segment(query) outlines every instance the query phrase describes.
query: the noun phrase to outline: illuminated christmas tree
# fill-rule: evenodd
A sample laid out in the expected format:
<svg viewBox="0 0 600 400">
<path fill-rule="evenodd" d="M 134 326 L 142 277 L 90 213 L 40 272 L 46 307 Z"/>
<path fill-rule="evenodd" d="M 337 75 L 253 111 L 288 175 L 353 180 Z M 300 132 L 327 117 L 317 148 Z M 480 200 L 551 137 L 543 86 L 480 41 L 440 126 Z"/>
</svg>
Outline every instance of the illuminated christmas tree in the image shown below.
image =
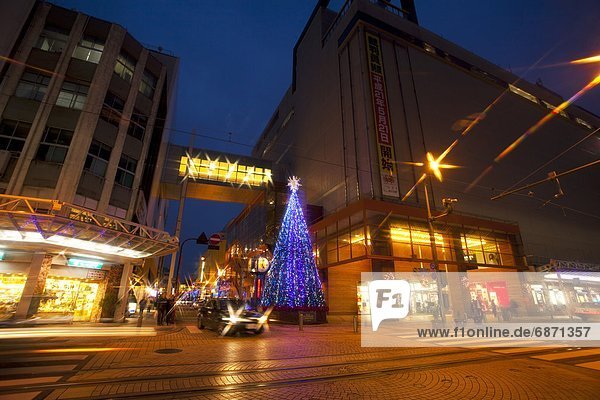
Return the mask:
<svg viewBox="0 0 600 400">
<path fill-rule="evenodd" d="M 307 226 L 298 197 L 299 180 L 296 176 L 287 180 L 290 188 L 290 195 L 271 263 L 266 279 L 261 301 L 263 306 L 273 306 L 277 310 L 325 310 L 325 301 L 317 269 Z"/>
</svg>

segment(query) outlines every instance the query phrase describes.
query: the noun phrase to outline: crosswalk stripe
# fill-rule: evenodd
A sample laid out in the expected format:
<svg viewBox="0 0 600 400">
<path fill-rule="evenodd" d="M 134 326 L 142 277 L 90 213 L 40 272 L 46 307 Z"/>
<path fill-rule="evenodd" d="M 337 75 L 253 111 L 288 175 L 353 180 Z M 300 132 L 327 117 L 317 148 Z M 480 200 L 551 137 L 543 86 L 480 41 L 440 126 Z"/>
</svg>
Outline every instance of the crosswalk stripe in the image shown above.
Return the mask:
<svg viewBox="0 0 600 400">
<path fill-rule="evenodd" d="M 576 364 L 576 366 L 581 367 L 588 368 L 596 370 L 600 370 L 600 361 L 591 361 L 593 362 L 589 362 L 580 364 Z"/>
<path fill-rule="evenodd" d="M 47 377 L 27 378 L 22 379 L 0 380 L 0 387 L 15 386 L 21 386 L 26 385 L 46 383 L 51 383 L 56 382 L 63 377 L 61 376 L 51 376 Z"/>
<path fill-rule="evenodd" d="M 600 355 L 600 349 L 585 349 L 587 350 L 570 351 L 559 353 L 547 354 L 549 355 L 532 356 L 532 358 L 548 361 L 575 358 L 593 355 Z"/>
<path fill-rule="evenodd" d="M 88 355 L 57 355 L 55 356 L 42 356 L 24 357 L 20 357 L 10 358 L 10 362 L 44 362 L 67 361 L 75 361 L 87 359 Z"/>
<path fill-rule="evenodd" d="M 43 392 L 27 392 L 11 394 L 0 394 L 0 400 L 33 400 Z"/>
<path fill-rule="evenodd" d="M 77 367 L 77 364 L 69 364 L 65 365 L 52 365 L 44 366 L 24 367 L 6 368 L 0 369 L 0 375 L 21 375 L 47 373 L 63 372 L 67 372 L 71 371 Z"/>
</svg>

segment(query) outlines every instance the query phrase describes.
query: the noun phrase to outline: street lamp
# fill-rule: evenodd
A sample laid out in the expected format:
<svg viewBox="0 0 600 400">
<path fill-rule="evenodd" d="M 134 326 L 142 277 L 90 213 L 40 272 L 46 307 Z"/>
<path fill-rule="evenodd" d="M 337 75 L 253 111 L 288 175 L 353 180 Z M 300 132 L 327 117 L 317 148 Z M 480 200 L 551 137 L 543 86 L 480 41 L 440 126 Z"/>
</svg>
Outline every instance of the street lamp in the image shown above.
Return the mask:
<svg viewBox="0 0 600 400">
<path fill-rule="evenodd" d="M 179 249 L 179 253 L 175 276 L 176 276 L 176 282 L 177 292 L 179 292 L 179 273 L 182 256 L 182 251 L 184 246 L 186 242 L 193 240 L 195 240 L 198 245 L 204 244 L 208 244 L 208 239 L 205 233 L 203 231 L 198 238 L 189 238 L 183 241 L 180 245 Z"/>
<path fill-rule="evenodd" d="M 428 228 L 432 253 L 433 265 L 435 272 L 437 286 L 438 302 L 441 322 L 445 322 L 445 313 L 441 283 L 439 265 L 439 261 L 437 252 L 433 222 L 438 219 L 446 216 L 453 211 L 452 204 L 458 201 L 458 199 L 452 198 L 446 198 L 442 200 L 445 209 L 444 213 L 434 216 L 432 214 L 429 200 L 428 187 L 426 179 L 429 175 L 434 175 L 441 183 L 443 179 L 441 169 L 450 169 L 459 168 L 458 166 L 449 164 L 443 164 L 442 161 L 452 148 L 454 144 L 438 157 L 436 159 L 431 152 L 426 153 L 427 162 L 411 163 L 406 164 L 424 167 L 425 171 L 420 178 L 401 200 L 404 201 L 415 191 L 419 184 L 423 183 L 427 210 L 427 216 Z"/>
<path fill-rule="evenodd" d="M 203 255 L 201 258 L 202 263 L 201 267 L 200 282 L 201 284 L 203 281 L 204 275 L 205 261 L 206 259 Z"/>
</svg>

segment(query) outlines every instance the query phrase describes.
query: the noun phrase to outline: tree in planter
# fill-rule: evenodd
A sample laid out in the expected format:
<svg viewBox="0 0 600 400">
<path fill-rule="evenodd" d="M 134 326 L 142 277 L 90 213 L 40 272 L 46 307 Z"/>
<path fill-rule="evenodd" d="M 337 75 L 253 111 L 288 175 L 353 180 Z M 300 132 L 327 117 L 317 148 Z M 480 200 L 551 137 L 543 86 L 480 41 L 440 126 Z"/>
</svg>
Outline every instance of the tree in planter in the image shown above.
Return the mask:
<svg viewBox="0 0 600 400">
<path fill-rule="evenodd" d="M 118 288 L 109 288 L 106 292 L 104 297 L 101 303 L 102 310 L 101 315 L 101 319 L 108 319 L 112 320 L 120 301 L 118 297 Z"/>
</svg>

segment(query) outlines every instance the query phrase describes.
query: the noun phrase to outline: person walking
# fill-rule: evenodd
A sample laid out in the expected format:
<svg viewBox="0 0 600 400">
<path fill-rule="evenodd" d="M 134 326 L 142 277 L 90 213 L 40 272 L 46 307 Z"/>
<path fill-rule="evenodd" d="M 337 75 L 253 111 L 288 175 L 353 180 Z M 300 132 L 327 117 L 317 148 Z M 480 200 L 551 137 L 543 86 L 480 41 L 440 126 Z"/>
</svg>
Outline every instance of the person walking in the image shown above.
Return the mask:
<svg viewBox="0 0 600 400">
<path fill-rule="evenodd" d="M 159 296 L 156 303 L 157 315 L 157 325 L 160 326 L 164 325 L 167 306 L 166 300 L 162 295 L 160 296 Z"/>
<path fill-rule="evenodd" d="M 175 314 L 174 301 L 173 297 L 169 297 L 167 300 L 166 305 L 166 319 L 167 325 L 174 324 L 175 322 Z"/>
<path fill-rule="evenodd" d="M 494 300 L 492 298 L 491 303 L 491 305 L 492 313 L 494 317 L 494 319 L 497 319 L 497 307 Z"/>
<path fill-rule="evenodd" d="M 146 307 L 147 303 L 147 300 L 144 296 L 139 303 L 139 313 L 137 326 L 140 327 L 141 327 L 143 323 L 143 319 L 144 311 Z"/>
</svg>

